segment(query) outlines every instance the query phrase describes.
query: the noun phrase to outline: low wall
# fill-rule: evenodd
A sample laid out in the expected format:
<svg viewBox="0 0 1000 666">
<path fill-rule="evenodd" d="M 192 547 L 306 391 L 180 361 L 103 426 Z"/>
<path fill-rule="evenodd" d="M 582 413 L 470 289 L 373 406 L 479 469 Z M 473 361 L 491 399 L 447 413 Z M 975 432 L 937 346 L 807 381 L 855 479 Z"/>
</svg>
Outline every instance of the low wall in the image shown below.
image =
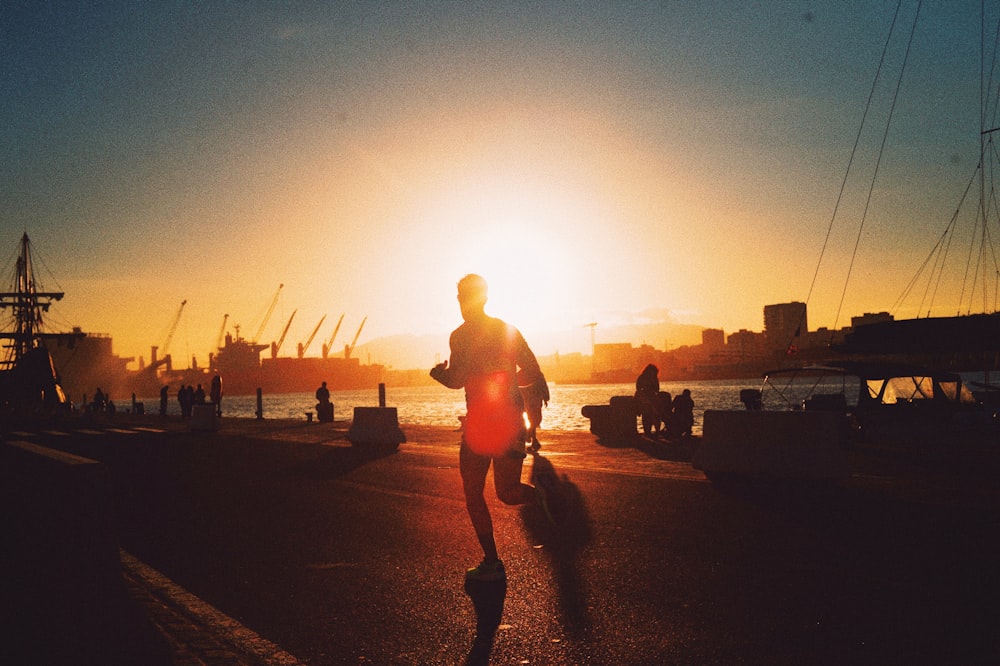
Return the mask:
<svg viewBox="0 0 1000 666">
<path fill-rule="evenodd" d="M 692 459 L 693 466 L 710 474 L 755 475 L 794 479 L 838 479 L 849 475 L 849 463 L 841 441 L 841 415 L 832 412 L 816 411 L 787 412 L 706 410 L 703 415 L 703 431 L 702 440 Z"/>
<path fill-rule="evenodd" d="M 590 419 L 590 431 L 600 439 L 630 439 L 635 437 L 637 433 L 637 408 L 635 398 L 631 396 L 612 396 L 607 405 L 586 405 L 581 408 L 581 414 L 586 418 Z"/>
<path fill-rule="evenodd" d="M 123 581 L 115 521 L 110 471 L 100 462 L 26 442 L 12 441 L 0 444 L 0 489 L 4 520 L 3 529 L 4 550 L 0 557 L 0 594 L 4 608 L 1 619 L 10 638 L 0 645 L 0 662 L 11 663 L 27 655 L 33 663 L 122 663 L 138 658 L 136 640 L 149 628 L 129 597 Z"/>
</svg>

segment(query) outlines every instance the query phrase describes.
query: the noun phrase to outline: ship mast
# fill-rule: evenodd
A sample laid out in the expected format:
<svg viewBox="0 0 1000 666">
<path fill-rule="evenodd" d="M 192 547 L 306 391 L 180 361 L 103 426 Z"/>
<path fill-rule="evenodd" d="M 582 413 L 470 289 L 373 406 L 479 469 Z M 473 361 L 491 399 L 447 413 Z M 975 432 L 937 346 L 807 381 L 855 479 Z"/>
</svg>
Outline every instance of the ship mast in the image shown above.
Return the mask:
<svg viewBox="0 0 1000 666">
<path fill-rule="evenodd" d="M 42 313 L 47 312 L 53 301 L 62 300 L 64 292 L 37 292 L 31 258 L 31 244 L 26 232 L 21 238 L 21 250 L 17 260 L 12 292 L 0 292 L 0 309 L 11 308 L 14 322 L 13 330 L 0 332 L 0 339 L 6 340 L 3 346 L 6 350 L 5 358 L 0 359 L 0 369 L 11 369 L 32 349 L 37 346 L 38 341 L 42 336 L 43 320 Z"/>
</svg>

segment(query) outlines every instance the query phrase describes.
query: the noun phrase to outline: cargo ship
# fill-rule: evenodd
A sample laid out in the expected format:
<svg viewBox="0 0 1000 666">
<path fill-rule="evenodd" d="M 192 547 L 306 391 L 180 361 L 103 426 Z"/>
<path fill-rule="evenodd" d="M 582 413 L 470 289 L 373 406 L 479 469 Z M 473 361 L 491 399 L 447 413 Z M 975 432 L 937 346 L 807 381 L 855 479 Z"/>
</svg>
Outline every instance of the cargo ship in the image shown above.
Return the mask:
<svg viewBox="0 0 1000 666">
<path fill-rule="evenodd" d="M 253 342 L 242 337 L 237 326 L 235 335 L 226 333 L 224 345 L 210 356 L 209 375 L 219 374 L 223 381 L 224 392 L 228 395 L 251 395 L 259 388 L 268 393 L 284 393 L 312 391 L 325 381 L 331 390 L 348 390 L 375 387 L 384 377 L 385 367 L 380 365 L 362 365 L 358 359 L 352 357 L 353 345 L 345 345 L 344 356 L 330 356 L 328 346 L 324 345 L 322 357 L 278 357 L 276 346 Z M 269 348 L 274 352 L 270 358 L 261 359 L 260 354 Z"/>
</svg>

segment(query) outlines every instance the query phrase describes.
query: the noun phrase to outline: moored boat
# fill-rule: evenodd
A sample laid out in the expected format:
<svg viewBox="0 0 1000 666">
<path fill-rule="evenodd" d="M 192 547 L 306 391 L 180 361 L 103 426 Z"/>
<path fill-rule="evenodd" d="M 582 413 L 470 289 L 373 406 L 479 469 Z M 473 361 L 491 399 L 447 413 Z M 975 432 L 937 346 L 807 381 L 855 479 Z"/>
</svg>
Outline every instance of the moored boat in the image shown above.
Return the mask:
<svg viewBox="0 0 1000 666">
<path fill-rule="evenodd" d="M 10 291 L 0 293 L 0 310 L 10 310 L 9 326 L 0 333 L 4 353 L 0 361 L 0 404 L 5 412 L 18 414 L 45 411 L 68 410 L 69 404 L 62 387 L 46 343 L 55 339 L 70 339 L 80 334 L 74 333 L 52 333 L 45 328 L 43 313 L 48 311 L 52 303 L 62 299 L 64 292 L 51 292 L 38 289 L 31 259 L 32 250 L 28 234 L 24 233 L 20 242 L 20 249 Z"/>
<path fill-rule="evenodd" d="M 850 472 L 846 451 L 859 444 L 902 447 L 955 446 L 981 442 L 995 442 L 1000 430 L 996 409 L 977 400 L 961 375 L 911 364 L 870 361 L 844 361 L 821 366 L 782 369 L 766 374 L 761 389 L 744 391 L 746 410 L 706 410 L 703 417 L 703 439 L 693 458 L 693 465 L 711 477 L 729 476 L 835 480 L 846 477 Z"/>
</svg>

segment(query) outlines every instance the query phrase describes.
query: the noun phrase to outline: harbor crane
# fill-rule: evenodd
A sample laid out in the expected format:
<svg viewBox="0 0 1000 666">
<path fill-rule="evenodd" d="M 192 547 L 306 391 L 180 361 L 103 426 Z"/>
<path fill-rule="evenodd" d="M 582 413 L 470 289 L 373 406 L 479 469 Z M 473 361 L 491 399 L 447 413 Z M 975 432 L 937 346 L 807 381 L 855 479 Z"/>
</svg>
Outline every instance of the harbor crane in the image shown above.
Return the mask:
<svg viewBox="0 0 1000 666">
<path fill-rule="evenodd" d="M 271 347 L 271 357 L 276 358 L 279 351 L 284 342 L 285 338 L 298 309 L 294 310 L 282 332 L 281 336 L 277 342 L 272 342 Z"/>
<path fill-rule="evenodd" d="M 332 335 L 328 343 L 324 343 L 322 350 L 322 358 L 327 358 L 344 318 L 344 314 L 342 314 L 336 325 Z"/>
<path fill-rule="evenodd" d="M 215 346 L 217 350 L 222 348 L 224 343 L 224 339 L 226 324 L 229 316 L 228 313 L 224 315 L 223 321 L 218 334 L 217 339 Z"/>
<path fill-rule="evenodd" d="M 595 330 L 597 326 L 597 322 L 593 322 L 583 325 L 583 327 L 590 327 L 591 347 L 592 355 L 595 347 Z"/>
<path fill-rule="evenodd" d="M 595 351 L 596 347 L 595 334 L 595 330 L 597 326 L 597 322 L 596 321 L 583 325 L 590 328 L 591 345 L 592 367 L 592 372 L 596 372 L 596 355 Z"/>
<path fill-rule="evenodd" d="M 259 340 L 269 320 L 278 301 L 283 284 L 282 282 L 279 286 L 277 291 L 274 296 L 254 337 L 251 342 L 255 343 Z"/>
<path fill-rule="evenodd" d="M 367 315 L 362 320 L 361 324 L 350 345 L 345 346 L 345 350 L 344 355 L 345 359 L 349 359 L 353 353 L 354 349 L 356 345 L 362 330 L 367 319 Z"/>
<path fill-rule="evenodd" d="M 181 304 L 169 328 L 164 342 L 162 346 L 162 351 L 163 355 L 162 359 L 158 358 L 158 352 L 161 348 L 154 346 L 151 347 L 151 361 L 150 368 L 154 370 L 159 366 L 165 363 L 168 371 L 172 370 L 169 349 L 171 342 L 180 320 L 187 299 L 181 301 Z"/>
<path fill-rule="evenodd" d="M 297 353 L 298 358 L 302 359 L 321 326 L 325 320 L 326 315 L 324 315 L 314 329 L 306 341 L 298 344 Z"/>
</svg>

